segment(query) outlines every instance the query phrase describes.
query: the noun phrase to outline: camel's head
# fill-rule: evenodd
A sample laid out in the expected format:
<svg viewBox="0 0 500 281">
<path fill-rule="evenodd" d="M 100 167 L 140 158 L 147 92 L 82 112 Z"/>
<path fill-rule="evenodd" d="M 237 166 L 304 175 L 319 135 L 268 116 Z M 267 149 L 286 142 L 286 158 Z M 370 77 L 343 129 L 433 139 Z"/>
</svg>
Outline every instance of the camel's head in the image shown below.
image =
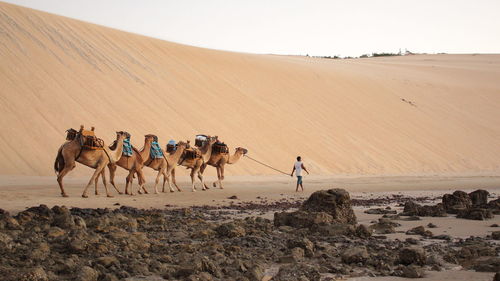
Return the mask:
<svg viewBox="0 0 500 281">
<path fill-rule="evenodd" d="M 217 142 L 218 138 L 218 136 L 212 136 L 214 137 L 208 136 L 207 135 L 208 142 L 211 146 L 212 145 L 216 142 Z"/>
<path fill-rule="evenodd" d="M 189 141 L 187 142 L 180 141 L 177 143 L 177 147 L 179 148 L 183 148 L 184 149 L 189 147 Z"/>
<path fill-rule="evenodd" d="M 151 134 L 147 134 L 146 136 L 145 134 L 145 139 L 146 141 L 151 143 L 151 142 L 155 141 L 158 142 L 158 137 L 155 135 Z"/>
<path fill-rule="evenodd" d="M 236 152 L 242 153 L 244 155 L 248 153 L 248 150 L 244 148 L 240 147 L 237 147 L 236 150 Z"/>
<path fill-rule="evenodd" d="M 118 131 L 116 132 L 117 136 L 117 139 L 123 138 L 121 139 L 130 138 L 130 134 L 128 132 L 122 131 Z"/>
</svg>

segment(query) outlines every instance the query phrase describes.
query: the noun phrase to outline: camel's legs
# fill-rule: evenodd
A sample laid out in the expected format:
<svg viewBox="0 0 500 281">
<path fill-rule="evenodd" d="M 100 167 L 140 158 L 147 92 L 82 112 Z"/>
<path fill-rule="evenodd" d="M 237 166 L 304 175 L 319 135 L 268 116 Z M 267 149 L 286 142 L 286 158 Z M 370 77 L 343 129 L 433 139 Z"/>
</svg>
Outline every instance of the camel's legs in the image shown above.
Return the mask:
<svg viewBox="0 0 500 281">
<path fill-rule="evenodd" d="M 62 171 L 58 174 L 57 179 L 57 181 L 61 190 L 61 195 L 64 197 L 68 197 L 68 196 L 65 191 L 63 185 L 63 179 L 66 174 L 72 170 L 75 166 L 75 165 L 74 161 L 70 162 L 66 162 L 66 164 Z"/>
<path fill-rule="evenodd" d="M 107 197 L 113 197 L 109 192 L 107 185 L 107 183 L 105 173 L 105 166 L 102 171 L 102 177 L 103 185 L 104 185 Z"/>
<path fill-rule="evenodd" d="M 110 165 L 108 165 L 108 167 L 110 174 L 110 182 L 115 189 L 118 193 L 119 194 L 123 194 L 116 186 L 114 182 L 115 173 L 117 168 L 117 166 L 112 164 Z M 127 192 L 126 194 L 128 194 Z"/>
<path fill-rule="evenodd" d="M 222 181 L 224 180 L 224 165 L 221 165 L 219 169 L 220 169 L 219 185 L 220 189 L 223 189 Z"/>
<path fill-rule="evenodd" d="M 199 167 L 196 169 L 195 167 L 197 175 L 201 182 L 202 190 L 206 190 L 207 188 L 206 184 L 204 182 L 203 177 L 200 171 L 200 167 Z"/>
<path fill-rule="evenodd" d="M 133 188 L 133 173 L 130 169 L 129 172 L 129 173 L 126 178 L 126 186 L 125 191 L 126 189 L 126 194 L 134 195 Z M 128 193 L 129 189 L 130 187 L 130 193 Z M 141 194 L 141 192 L 139 189 L 139 194 Z"/>
<path fill-rule="evenodd" d="M 143 190 L 145 194 L 148 194 L 148 192 L 145 186 L 146 180 L 145 182 L 145 177 L 143 172 L 142 169 L 140 169 L 137 171 L 139 186 L 139 190 Z"/>
<path fill-rule="evenodd" d="M 93 184 L 95 180 L 100 174 L 105 167 L 107 165 L 104 163 L 99 163 L 95 170 L 95 171 L 88 183 L 83 192 L 82 197 L 86 198 L 88 197 L 87 192 L 88 188 Z"/>
<path fill-rule="evenodd" d="M 175 173 L 175 167 L 174 167 L 171 172 L 172 177 L 172 181 L 175 186 L 180 193 L 182 191 L 179 187 L 176 182 Z"/>
<path fill-rule="evenodd" d="M 158 191 L 158 187 L 160 176 L 162 175 L 162 171 L 161 167 L 158 171 L 158 173 L 155 179 L 155 183 L 154 187 L 155 193 L 156 194 L 160 193 Z M 161 191 L 164 192 L 164 189 Z"/>
<path fill-rule="evenodd" d="M 192 191 L 194 192 L 196 191 L 195 184 L 195 179 L 194 181 L 196 170 L 195 172 L 195 168 L 193 168 L 192 170 L 191 168 L 190 178 L 191 176 L 192 186 Z"/>
<path fill-rule="evenodd" d="M 168 168 L 165 168 L 163 171 L 163 192 L 165 192 L 165 183 L 168 182 L 170 192 L 174 192 L 174 190 L 171 183 L 170 179 L 171 171 L 168 170 Z"/>
</svg>

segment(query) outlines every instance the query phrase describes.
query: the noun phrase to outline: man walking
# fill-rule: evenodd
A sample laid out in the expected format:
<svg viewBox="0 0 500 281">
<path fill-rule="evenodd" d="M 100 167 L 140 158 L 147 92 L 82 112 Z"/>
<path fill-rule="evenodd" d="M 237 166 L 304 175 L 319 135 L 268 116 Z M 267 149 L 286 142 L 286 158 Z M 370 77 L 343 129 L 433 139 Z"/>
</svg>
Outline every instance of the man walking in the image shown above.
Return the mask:
<svg viewBox="0 0 500 281">
<path fill-rule="evenodd" d="M 299 184 L 303 192 L 304 190 L 302 182 L 302 170 L 306 171 L 308 175 L 309 173 L 303 164 L 299 155 L 297 158 L 297 162 L 295 162 L 292 173 L 291 172 L 291 176 L 292 178 L 295 171 L 297 177 L 297 181 L 296 192 L 298 192 Z"/>
</svg>

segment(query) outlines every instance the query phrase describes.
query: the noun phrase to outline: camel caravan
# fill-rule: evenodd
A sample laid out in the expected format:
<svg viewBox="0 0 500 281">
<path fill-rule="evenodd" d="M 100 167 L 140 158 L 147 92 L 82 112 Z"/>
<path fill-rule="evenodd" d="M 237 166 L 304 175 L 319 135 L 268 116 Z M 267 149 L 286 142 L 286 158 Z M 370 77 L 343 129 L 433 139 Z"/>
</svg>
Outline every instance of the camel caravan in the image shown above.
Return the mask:
<svg viewBox="0 0 500 281">
<path fill-rule="evenodd" d="M 224 168 L 226 164 L 235 164 L 244 155 L 248 152 L 245 148 L 237 147 L 234 153 L 230 154 L 227 145 L 219 141 L 217 136 L 197 135 L 195 139 L 195 145 L 191 146 L 189 140 L 185 142 L 181 141 L 177 142 L 170 140 L 166 145 L 165 150 L 161 148 L 157 136 L 152 134 L 145 135 L 143 148 L 139 150 L 130 143 L 131 134 L 123 131 L 116 132 L 116 138 L 111 145 L 106 146 L 103 140 L 96 137 L 93 126 L 90 130 L 85 130 L 83 124 L 78 131 L 72 128 L 67 130 L 66 141 L 59 148 L 54 165 L 54 169 L 57 175 L 57 180 L 63 197 L 69 197 L 64 189 L 63 178 L 75 167 L 77 162 L 89 167 L 95 170 L 83 192 L 82 197 L 87 198 L 89 189 L 93 183 L 95 187 L 95 195 L 98 195 L 98 181 L 101 176 L 107 197 L 113 197 L 108 189 L 105 170 L 107 166 L 110 174 L 110 183 L 119 194 L 123 194 L 115 184 L 115 174 L 118 166 L 128 171 L 124 194 L 135 195 L 132 186 L 133 179 L 137 176 L 138 184 L 137 194 L 148 193 L 143 168 L 148 167 L 157 171 L 154 188 L 155 194 L 159 194 L 158 185 L 161 177 L 163 176 L 162 192 L 165 192 L 165 186 L 167 182 L 170 192 L 175 192 L 173 185 L 179 191 L 181 191 L 175 180 L 175 170 L 178 165 L 190 169 L 191 185 L 192 192 L 196 191 L 195 176 L 200 180 L 202 190 L 210 189 L 203 180 L 203 173 L 208 165 L 215 167 L 217 172 L 217 181 L 213 183 L 213 187 L 223 188 L 222 182 L 224 178 Z"/>
</svg>

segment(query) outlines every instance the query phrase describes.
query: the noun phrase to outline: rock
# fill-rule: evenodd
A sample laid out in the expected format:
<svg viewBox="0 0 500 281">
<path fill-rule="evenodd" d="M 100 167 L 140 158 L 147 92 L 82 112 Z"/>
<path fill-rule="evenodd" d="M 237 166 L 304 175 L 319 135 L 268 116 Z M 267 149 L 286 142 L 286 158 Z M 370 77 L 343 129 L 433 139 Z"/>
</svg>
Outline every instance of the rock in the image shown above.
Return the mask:
<svg viewBox="0 0 500 281">
<path fill-rule="evenodd" d="M 364 213 L 371 214 L 397 214 L 397 211 L 395 210 L 386 209 L 382 208 L 373 208 L 371 209 L 365 210 Z"/>
<path fill-rule="evenodd" d="M 3 252 L 2 249 L 11 250 L 14 244 L 13 243 L 13 239 L 7 234 L 0 232 L 0 252 Z"/>
<path fill-rule="evenodd" d="M 473 265 L 472 268 L 477 271 L 482 272 L 500 272 L 500 257 L 483 257 L 475 260 Z"/>
<path fill-rule="evenodd" d="M 495 223 L 495 224 L 490 225 L 490 227 L 499 227 L 499 225 Z"/>
<path fill-rule="evenodd" d="M 425 265 L 426 260 L 426 256 L 425 251 L 423 248 L 416 246 L 412 246 L 410 247 L 406 247 L 400 250 L 399 255 L 399 263 L 405 265 L 415 264 L 418 265 Z"/>
<path fill-rule="evenodd" d="M 420 226 L 413 228 L 407 231 L 406 234 L 409 235 L 420 235 L 424 237 L 432 237 L 433 235 L 434 234 L 430 231 L 426 230 L 425 229 L 423 226 Z"/>
<path fill-rule="evenodd" d="M 311 228 L 312 231 L 317 232 L 325 236 L 351 236 L 355 234 L 355 227 L 351 224 L 332 224 L 328 225 L 319 225 Z"/>
<path fill-rule="evenodd" d="M 233 199 L 231 200 L 239 199 L 236 195 L 234 195 L 227 198 L 228 199 Z"/>
<path fill-rule="evenodd" d="M 4 229 L 9 230 L 21 230 L 22 228 L 19 223 L 16 219 L 10 216 L 9 212 L 6 211 L 2 209 L 0 209 L 0 230 Z"/>
<path fill-rule="evenodd" d="M 235 224 L 235 223 L 230 222 L 232 223 L 227 223 L 223 224 L 216 228 L 216 231 L 219 236 L 230 238 L 236 237 L 240 237 L 246 235 L 246 232 L 244 228 Z"/>
<path fill-rule="evenodd" d="M 412 201 L 407 201 L 404 206 L 404 209 L 402 215 L 407 216 L 416 216 L 439 217 L 445 217 L 446 215 L 445 209 L 444 209 L 442 204 L 432 205 L 423 205 L 423 206 Z"/>
<path fill-rule="evenodd" d="M 494 240 L 500 240 L 500 231 L 493 231 L 491 235 Z"/>
<path fill-rule="evenodd" d="M 119 262 L 117 258 L 113 256 L 103 256 L 105 257 L 100 257 L 96 259 L 96 262 L 107 268 L 113 265 L 119 265 Z"/>
<path fill-rule="evenodd" d="M 378 223 L 370 225 L 369 229 L 370 228 L 374 233 L 380 234 L 384 234 L 395 233 L 395 227 L 400 226 L 400 224 L 393 222 L 390 220 L 382 218 L 380 218 Z"/>
<path fill-rule="evenodd" d="M 288 264 L 281 267 L 280 268 L 276 276 L 273 277 L 272 281 L 320 281 L 321 276 L 317 267 L 310 265 L 302 263 L 298 263 L 294 264 Z"/>
<path fill-rule="evenodd" d="M 63 229 L 68 229 L 72 228 L 75 224 L 73 218 L 73 217 L 68 209 L 64 206 L 60 207 L 59 206 L 55 206 L 51 209 L 54 214 L 52 225 Z"/>
<path fill-rule="evenodd" d="M 462 191 L 461 191 L 456 190 L 453 194 L 447 194 L 443 195 L 442 199 L 442 203 L 445 210 L 449 213 L 456 214 L 460 211 L 465 210 L 471 207 L 472 206 L 472 202 L 468 194 Z"/>
<path fill-rule="evenodd" d="M 470 199 L 471 199 L 472 205 L 481 206 L 485 205 L 489 202 L 487 202 L 489 194 L 491 194 L 489 192 L 485 190 L 479 189 L 468 194 Z"/>
<path fill-rule="evenodd" d="M 331 189 L 329 190 L 323 190 L 314 192 L 303 204 L 301 207 L 301 211 L 312 212 L 324 212 L 332 216 L 334 222 L 339 223 L 343 223 L 356 224 L 356 217 L 352 208 L 351 202 L 349 194 L 346 190 L 342 189 Z"/>
<path fill-rule="evenodd" d="M 42 267 L 38 267 L 33 269 L 32 270 L 25 274 L 21 277 L 20 281 L 49 281 L 49 279 L 45 271 Z"/>
<path fill-rule="evenodd" d="M 430 222 L 430 223 L 427 224 L 427 227 L 432 228 L 436 228 L 438 227 L 434 224 Z"/>
<path fill-rule="evenodd" d="M 286 256 L 281 257 L 279 261 L 281 262 L 279 263 L 288 263 L 299 262 L 303 260 L 304 258 L 304 251 L 302 248 L 296 247 L 291 250 L 291 254 Z"/>
<path fill-rule="evenodd" d="M 309 239 L 304 237 L 305 238 L 301 238 L 292 240 L 288 240 L 287 245 L 289 249 L 297 248 L 298 247 L 303 249 L 304 251 L 305 256 L 310 257 L 312 257 L 314 254 L 314 245 Z"/>
<path fill-rule="evenodd" d="M 97 271 L 92 268 L 87 266 L 83 266 L 78 273 L 77 278 L 76 280 L 81 281 L 97 281 L 99 275 Z"/>
<path fill-rule="evenodd" d="M 424 272 L 423 268 L 412 265 L 408 265 L 410 266 L 403 266 L 401 269 L 401 277 L 412 278 L 423 278 L 424 276 L 425 270 Z"/>
<path fill-rule="evenodd" d="M 500 272 L 497 272 L 494 277 L 493 280 L 494 281 L 500 281 Z"/>
<path fill-rule="evenodd" d="M 58 227 L 52 227 L 48 230 L 47 235 L 50 238 L 57 238 L 62 236 L 65 235 L 66 232 L 62 229 Z"/>
<path fill-rule="evenodd" d="M 290 226 L 297 228 L 309 228 L 313 226 L 322 225 L 329 225 L 334 221 L 332 216 L 324 212 L 315 212 L 295 211 L 297 212 L 286 213 L 288 212 L 274 213 L 274 223 L 277 227 L 285 225 Z"/>
<path fill-rule="evenodd" d="M 440 235 L 436 235 L 431 237 L 432 239 L 443 240 L 449 241 L 453 239 L 452 238 L 450 235 L 442 234 Z"/>
<path fill-rule="evenodd" d="M 457 218 L 461 218 L 473 220 L 484 220 L 493 218 L 493 214 L 491 210 L 482 208 L 469 208 L 471 209 L 459 210 L 457 214 Z"/>
<path fill-rule="evenodd" d="M 361 224 L 356 228 L 355 233 L 355 234 L 357 237 L 365 239 L 370 237 L 372 236 L 372 232 L 371 228 L 370 228 L 365 225 Z"/>
<path fill-rule="evenodd" d="M 48 257 L 50 253 L 50 248 L 48 244 L 44 242 L 43 242 L 38 245 L 33 247 L 31 250 L 31 256 L 30 254 L 31 259 L 35 260 L 36 261 L 42 261 L 48 258 Z"/>
<path fill-rule="evenodd" d="M 353 247 L 355 248 L 350 248 L 344 251 L 341 257 L 342 261 L 343 262 L 347 264 L 356 263 L 360 263 L 364 264 L 367 260 L 369 257 L 366 247 Z"/>
</svg>

